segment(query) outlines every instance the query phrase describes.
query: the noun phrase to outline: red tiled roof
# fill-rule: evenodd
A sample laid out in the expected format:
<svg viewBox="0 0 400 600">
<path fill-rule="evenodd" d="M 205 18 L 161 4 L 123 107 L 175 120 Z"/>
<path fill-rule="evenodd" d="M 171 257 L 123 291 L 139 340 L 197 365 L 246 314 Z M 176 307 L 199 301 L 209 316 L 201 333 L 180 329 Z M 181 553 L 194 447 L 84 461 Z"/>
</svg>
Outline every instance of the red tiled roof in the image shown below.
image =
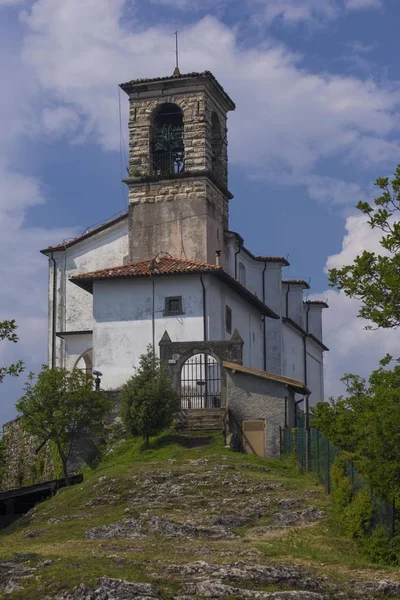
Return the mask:
<svg viewBox="0 0 400 600">
<path fill-rule="evenodd" d="M 319 300 L 308 300 L 303 303 L 307 304 L 310 304 L 319 305 L 323 307 L 324 308 L 329 308 L 329 306 L 325 301 Z"/>
<path fill-rule="evenodd" d="M 81 287 L 91 293 L 93 292 L 93 281 L 137 277 L 147 277 L 157 275 L 190 274 L 195 274 L 212 273 L 218 277 L 259 310 L 262 314 L 275 319 L 280 318 L 277 314 L 246 288 L 224 270 L 221 266 L 213 265 L 208 263 L 175 258 L 167 254 L 161 254 L 150 260 L 142 261 L 95 271 L 91 272 L 78 274 L 70 278 L 70 281 Z"/>
<path fill-rule="evenodd" d="M 277 262 L 281 263 L 286 266 L 290 266 L 290 264 L 286 258 L 279 256 L 255 256 L 255 260 L 263 262 Z"/>
<path fill-rule="evenodd" d="M 54 246 L 50 246 L 40 251 L 41 253 L 46 254 L 52 251 L 60 251 L 65 250 L 71 246 L 90 237 L 95 234 L 100 232 L 117 223 L 128 217 L 128 211 L 124 212 L 124 213 L 110 219 L 97 226 L 86 231 L 81 235 L 74 238 L 66 241 Z"/>
<path fill-rule="evenodd" d="M 281 281 L 284 284 L 303 285 L 306 289 L 310 289 L 310 285 L 304 280 L 298 279 L 286 279 Z"/>
<path fill-rule="evenodd" d="M 92 281 L 102 279 L 108 279 L 130 277 L 137 277 L 155 275 L 162 275 L 184 273 L 202 273 L 222 270 L 222 267 L 202 262 L 193 261 L 185 259 L 179 259 L 164 255 L 162 255 L 150 260 L 136 262 L 125 265 L 79 274 L 72 277 L 71 281 L 78 282 L 84 280 Z"/>
</svg>

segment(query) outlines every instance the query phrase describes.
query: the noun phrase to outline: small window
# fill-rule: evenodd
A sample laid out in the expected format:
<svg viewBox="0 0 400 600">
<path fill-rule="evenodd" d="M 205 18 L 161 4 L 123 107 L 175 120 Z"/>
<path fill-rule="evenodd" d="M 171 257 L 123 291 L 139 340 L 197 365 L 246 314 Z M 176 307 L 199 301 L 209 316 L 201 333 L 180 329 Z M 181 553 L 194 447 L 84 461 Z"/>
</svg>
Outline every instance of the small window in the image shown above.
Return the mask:
<svg viewBox="0 0 400 600">
<path fill-rule="evenodd" d="M 232 332 L 232 311 L 230 307 L 228 306 L 226 306 L 225 311 L 225 321 L 226 329 L 227 333 L 231 334 Z"/>
<path fill-rule="evenodd" d="M 182 303 L 182 296 L 176 296 L 174 297 L 166 297 L 165 300 L 165 304 L 164 315 L 174 315 L 183 314 Z"/>
</svg>

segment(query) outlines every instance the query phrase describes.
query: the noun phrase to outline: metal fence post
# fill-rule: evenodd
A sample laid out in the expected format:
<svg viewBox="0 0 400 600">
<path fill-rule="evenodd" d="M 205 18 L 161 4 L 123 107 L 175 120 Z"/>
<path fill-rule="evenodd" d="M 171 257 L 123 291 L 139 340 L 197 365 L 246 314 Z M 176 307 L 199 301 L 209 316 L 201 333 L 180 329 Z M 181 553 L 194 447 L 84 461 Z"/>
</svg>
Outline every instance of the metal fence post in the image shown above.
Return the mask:
<svg viewBox="0 0 400 600">
<path fill-rule="evenodd" d="M 305 397 L 305 411 L 304 418 L 305 440 L 305 469 L 307 473 L 310 469 L 310 450 L 309 427 L 308 423 L 309 415 L 308 416 L 309 409 L 309 393 Z"/>
<path fill-rule="evenodd" d="M 328 439 L 327 441 L 327 490 L 329 495 L 331 491 L 330 472 L 330 443 Z"/>
</svg>

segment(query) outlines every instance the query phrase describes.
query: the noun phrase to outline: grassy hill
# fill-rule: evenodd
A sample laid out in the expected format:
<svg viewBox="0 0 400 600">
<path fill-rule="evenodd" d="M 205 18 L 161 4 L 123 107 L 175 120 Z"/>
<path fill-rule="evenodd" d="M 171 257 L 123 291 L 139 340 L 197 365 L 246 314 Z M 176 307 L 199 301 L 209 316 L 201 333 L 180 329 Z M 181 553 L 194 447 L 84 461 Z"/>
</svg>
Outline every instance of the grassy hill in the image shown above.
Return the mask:
<svg viewBox="0 0 400 600">
<path fill-rule="evenodd" d="M 220 435 L 200 433 L 196 435 L 164 435 L 153 441 L 151 449 L 142 452 L 138 442 L 128 441 L 108 455 L 95 470 L 85 471 L 84 483 L 61 491 L 53 498 L 40 504 L 28 515 L 0 534 L 0 597 L 22 600 L 84 599 L 91 600 L 219 597 L 285 600 L 294 599 L 310 600 L 385 597 L 400 598 L 400 574 L 397 569 L 374 566 L 362 558 L 352 542 L 339 534 L 330 518 L 330 500 L 312 475 L 302 477 L 292 465 L 233 452 L 223 447 Z"/>
</svg>

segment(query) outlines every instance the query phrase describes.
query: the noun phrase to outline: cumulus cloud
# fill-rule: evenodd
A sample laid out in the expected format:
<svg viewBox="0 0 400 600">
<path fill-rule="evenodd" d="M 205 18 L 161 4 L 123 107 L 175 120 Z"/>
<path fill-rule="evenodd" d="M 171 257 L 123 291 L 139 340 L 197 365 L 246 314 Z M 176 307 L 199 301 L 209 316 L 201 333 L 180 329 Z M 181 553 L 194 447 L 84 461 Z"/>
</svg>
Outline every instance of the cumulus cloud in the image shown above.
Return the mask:
<svg viewBox="0 0 400 600">
<path fill-rule="evenodd" d="M 324 340 L 331 351 L 325 355 L 325 381 L 326 397 L 335 396 L 345 392 L 340 380 L 345 372 L 351 372 L 367 377 L 378 365 L 379 360 L 388 352 L 396 357 L 400 355 L 398 341 L 398 332 L 394 330 L 366 330 L 367 321 L 357 316 L 360 306 L 360 301 L 346 297 L 344 293 L 330 288 L 317 296 L 327 301 L 330 308 L 323 313 L 324 333 Z M 351 215 L 346 220 L 346 231 L 340 252 L 328 257 L 325 269 L 339 268 L 347 264 L 351 264 L 356 256 L 367 250 L 383 254 L 379 242 L 383 233 L 376 229 L 371 230 L 364 215 Z"/>
<path fill-rule="evenodd" d="M 240 50 L 235 31 L 212 17 L 205 17 L 195 24 L 184 27 L 179 35 L 183 61 L 182 70 L 212 70 L 237 103 L 238 111 L 229 118 L 230 161 L 247 167 L 249 174 L 273 176 L 278 170 L 292 175 L 311 172 L 320 159 L 334 157 L 363 166 L 388 161 L 399 146 L 389 138 L 398 129 L 399 121 L 395 111 L 400 102 L 400 88 L 396 85 L 380 85 L 352 77 L 310 72 L 303 67 L 302 58 L 276 42 L 271 41 L 257 47 Z M 46 93 L 62 107 L 76 112 L 85 123 L 85 134 L 108 149 L 117 149 L 119 145 L 117 82 L 132 78 L 170 74 L 173 67 L 173 35 L 161 25 L 135 31 L 125 29 L 122 21 L 123 1 L 89 0 L 70 0 L 67 4 L 60 0 L 37 0 L 30 13 L 25 13 L 24 21 L 28 29 L 24 50 L 24 60 Z M 72 126 L 69 118 L 64 120 L 66 131 Z M 57 124 L 59 134 L 63 128 L 63 120 Z M 127 102 L 123 95 L 123 107 L 126 112 Z M 170 46 L 171 54 L 165 51 Z"/>
</svg>

